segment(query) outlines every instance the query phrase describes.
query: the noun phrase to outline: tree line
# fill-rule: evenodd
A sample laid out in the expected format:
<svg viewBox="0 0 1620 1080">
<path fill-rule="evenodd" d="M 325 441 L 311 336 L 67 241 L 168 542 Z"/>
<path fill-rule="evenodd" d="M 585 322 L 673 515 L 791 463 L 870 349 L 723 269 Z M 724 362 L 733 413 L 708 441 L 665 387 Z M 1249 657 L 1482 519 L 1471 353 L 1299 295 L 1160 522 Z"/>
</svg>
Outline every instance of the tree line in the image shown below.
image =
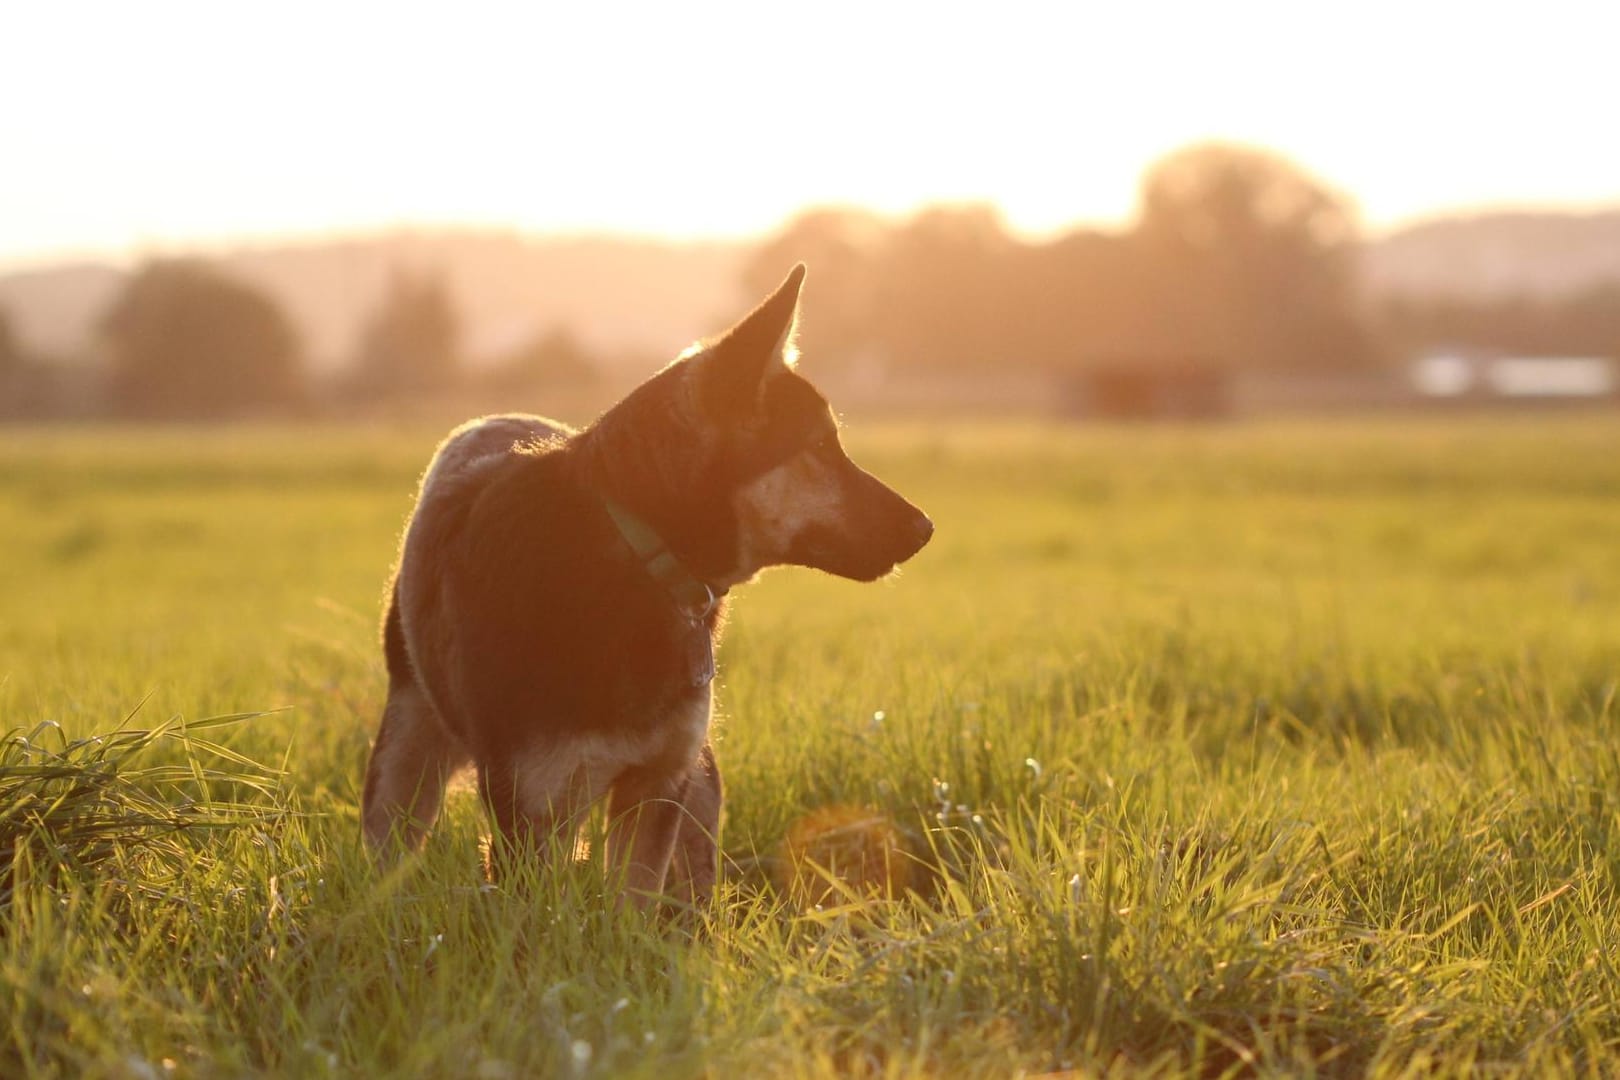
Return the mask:
<svg viewBox="0 0 1620 1080">
<path fill-rule="evenodd" d="M 482 393 L 485 398 L 542 391 L 550 384 L 587 382 L 595 378 L 600 362 L 565 331 L 549 330 L 480 366 L 468 365 L 462 344 L 461 317 L 445 277 L 430 271 L 397 270 L 358 335 L 346 368 L 334 376 L 319 379 L 310 368 L 302 336 L 291 318 L 270 294 L 199 258 L 150 261 L 134 273 L 97 321 L 99 356 L 87 384 L 24 352 L 0 309 L 0 419 L 73 414 L 156 420 L 222 419 L 344 413 L 399 406 L 447 394 Z"/>
<path fill-rule="evenodd" d="M 935 208 L 894 226 L 859 211 L 825 210 L 804 214 L 761 248 L 745 275 L 756 292 L 795 256 L 815 266 L 818 305 L 804 332 L 808 348 L 825 364 L 828 354 L 854 365 L 889 369 L 1004 370 L 1008 365 L 1067 370 L 1102 364 L 1193 364 L 1221 369 L 1339 368 L 1375 362 L 1376 353 L 1363 316 L 1356 264 L 1359 239 L 1348 202 L 1280 158 L 1248 147 L 1198 146 L 1172 155 L 1151 169 L 1143 181 L 1137 218 L 1124 232 L 1077 230 L 1038 244 L 1020 241 L 985 207 Z"/>
<path fill-rule="evenodd" d="M 1213 371 L 1337 372 L 1383 366 L 1440 346 L 1550 354 L 1620 355 L 1620 281 L 1558 299 L 1371 298 L 1364 293 L 1359 268 L 1361 241 L 1353 209 L 1344 197 L 1279 156 L 1247 147 L 1211 143 L 1176 151 L 1144 174 L 1135 219 L 1121 231 L 1074 230 L 1038 243 L 1017 238 L 987 206 L 934 207 L 898 222 L 856 209 L 818 209 L 803 213 L 758 247 L 741 274 L 740 293 L 762 296 L 795 260 L 814 267 L 815 303 L 801 329 L 801 343 L 822 372 L 879 378 L 941 372 L 989 376 L 1012 369 L 1059 372 L 1156 366 Z M 477 388 L 488 397 L 509 399 L 600 376 L 602 364 L 564 330 L 550 330 L 483 366 L 466 364 L 455 299 L 442 276 L 398 271 L 356 341 L 343 374 L 320 383 L 311 374 L 297 327 L 269 295 L 199 259 L 149 262 L 132 276 L 100 319 L 102 411 L 141 418 L 222 417 L 360 409 Z M 0 415 L 49 412 L 49 373 L 23 353 L 0 311 Z"/>
</svg>

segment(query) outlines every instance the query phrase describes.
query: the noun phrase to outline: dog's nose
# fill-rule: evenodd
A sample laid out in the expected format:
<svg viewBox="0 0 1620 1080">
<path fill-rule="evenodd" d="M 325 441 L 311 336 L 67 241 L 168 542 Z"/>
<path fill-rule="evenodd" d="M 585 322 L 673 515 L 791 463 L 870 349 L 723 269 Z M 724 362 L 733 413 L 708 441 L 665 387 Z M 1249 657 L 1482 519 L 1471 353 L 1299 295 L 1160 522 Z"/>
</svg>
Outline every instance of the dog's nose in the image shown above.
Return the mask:
<svg viewBox="0 0 1620 1080">
<path fill-rule="evenodd" d="M 914 550 L 919 550 L 927 543 L 934 533 L 934 524 L 926 515 L 918 513 L 913 523 Z"/>
</svg>

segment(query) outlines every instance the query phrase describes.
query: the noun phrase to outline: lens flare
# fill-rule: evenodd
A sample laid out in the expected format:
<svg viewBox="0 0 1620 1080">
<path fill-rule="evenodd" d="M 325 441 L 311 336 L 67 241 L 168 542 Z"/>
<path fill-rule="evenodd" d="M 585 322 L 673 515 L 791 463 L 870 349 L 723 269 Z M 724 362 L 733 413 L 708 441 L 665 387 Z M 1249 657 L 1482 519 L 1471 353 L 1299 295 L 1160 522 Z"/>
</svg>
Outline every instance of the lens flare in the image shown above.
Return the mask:
<svg viewBox="0 0 1620 1080">
<path fill-rule="evenodd" d="M 867 807 L 834 805 L 816 809 L 795 822 L 784 839 L 776 885 L 803 908 L 854 901 L 897 898 L 913 886 L 916 864 L 902 831 L 883 812 Z"/>
</svg>

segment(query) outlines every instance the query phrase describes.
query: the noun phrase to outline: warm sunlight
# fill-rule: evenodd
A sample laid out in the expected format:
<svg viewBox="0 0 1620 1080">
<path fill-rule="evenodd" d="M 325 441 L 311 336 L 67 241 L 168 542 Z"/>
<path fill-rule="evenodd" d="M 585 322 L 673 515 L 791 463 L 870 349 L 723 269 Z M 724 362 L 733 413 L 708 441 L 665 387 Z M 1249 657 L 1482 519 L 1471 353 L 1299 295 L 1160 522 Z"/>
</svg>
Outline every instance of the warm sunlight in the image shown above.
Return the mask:
<svg viewBox="0 0 1620 1080">
<path fill-rule="evenodd" d="M 1613 137 L 1620 3 L 1252 0 L 497 2 L 15 0 L 0 18 L 0 1076 L 657 1077 L 1620 1076 L 1620 142 Z"/>
<path fill-rule="evenodd" d="M 414 222 L 510 224 L 526 229 L 735 236 L 769 230 L 806 204 L 857 204 L 895 212 L 938 201 L 995 201 L 1015 228 L 1038 234 L 1078 221 L 1115 222 L 1129 213 L 1142 167 L 1189 140 L 1217 137 L 1271 146 L 1355 197 L 1375 228 L 1454 207 L 1588 203 L 1620 195 L 1620 163 L 1597 112 L 1612 95 L 1613 10 L 1601 4 L 1552 3 L 1525 14 L 1467 4 L 1321 6 L 1266 2 L 1229 5 L 1016 5 L 951 14 L 937 5 L 821 4 L 790 13 L 743 3 L 632 9 L 483 3 L 447 9 L 293 3 L 246 18 L 238 8 L 200 3 L 28 5 L 9 15 L 0 90 L 9 105 L 0 124 L 8 167 L 0 171 L 0 261 L 14 263 L 74 252 L 114 253 L 247 237 Z"/>
</svg>

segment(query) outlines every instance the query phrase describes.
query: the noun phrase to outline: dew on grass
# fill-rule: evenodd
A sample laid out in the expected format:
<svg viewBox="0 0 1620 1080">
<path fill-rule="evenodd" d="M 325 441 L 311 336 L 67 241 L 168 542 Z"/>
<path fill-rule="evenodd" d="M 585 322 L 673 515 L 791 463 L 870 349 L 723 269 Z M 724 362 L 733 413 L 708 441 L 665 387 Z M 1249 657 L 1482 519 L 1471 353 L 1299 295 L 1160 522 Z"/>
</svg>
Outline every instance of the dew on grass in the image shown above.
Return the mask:
<svg viewBox="0 0 1620 1080">
<path fill-rule="evenodd" d="M 306 1040 L 302 1045 L 301 1049 L 307 1054 L 319 1056 L 328 1071 L 335 1070 L 339 1059 L 336 1052 L 326 1050 L 316 1042 Z"/>
<path fill-rule="evenodd" d="M 140 1078 L 140 1080 L 157 1080 L 159 1074 L 157 1069 L 149 1062 L 138 1056 L 130 1056 L 125 1059 L 124 1063 L 125 1075 Z"/>
<path fill-rule="evenodd" d="M 592 1045 L 588 1041 L 581 1039 L 576 1039 L 570 1045 L 570 1057 L 576 1072 L 583 1072 L 589 1065 L 594 1053 Z"/>
</svg>

